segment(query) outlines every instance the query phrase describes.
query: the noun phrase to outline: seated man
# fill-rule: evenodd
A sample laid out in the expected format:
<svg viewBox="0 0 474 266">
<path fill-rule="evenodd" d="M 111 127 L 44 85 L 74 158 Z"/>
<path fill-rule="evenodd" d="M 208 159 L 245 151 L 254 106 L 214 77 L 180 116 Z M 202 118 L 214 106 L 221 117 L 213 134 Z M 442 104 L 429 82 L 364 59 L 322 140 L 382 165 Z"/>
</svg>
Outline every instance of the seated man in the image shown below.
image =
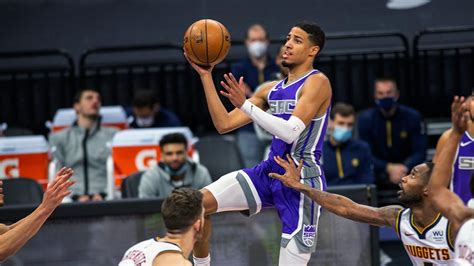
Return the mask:
<svg viewBox="0 0 474 266">
<path fill-rule="evenodd" d="M 370 145 L 374 161 L 374 170 L 378 187 L 382 189 L 397 189 L 396 184 L 400 183 L 401 178 L 407 174 L 408 170 L 421 163 L 425 160 L 427 141 L 423 129 L 424 127 L 422 118 L 419 112 L 407 106 L 397 103 L 400 94 L 394 79 L 390 78 L 378 78 L 375 82 L 375 90 L 374 95 L 376 106 L 369 109 L 361 113 L 358 120 L 359 137 Z"/>
<path fill-rule="evenodd" d="M 158 198 L 165 199 L 175 189 L 183 187 L 190 187 L 200 189 L 212 182 L 208 170 L 202 165 L 189 160 L 187 154 L 187 140 L 184 135 L 177 133 L 164 135 L 160 141 L 160 145 L 162 157 L 161 162 L 147 170 L 142 177 L 139 186 L 139 198 Z"/>
<path fill-rule="evenodd" d="M 139 265 L 143 266 L 176 265 L 192 265 L 187 259 L 192 251 L 194 243 L 201 238 L 205 220 L 204 217 L 203 196 L 201 192 L 197 190 L 189 188 L 181 188 L 172 192 L 170 196 L 166 198 L 162 205 L 161 212 L 166 229 L 166 235 L 163 239 L 158 237 L 143 241 L 133 246 L 125 252 L 124 256 L 118 266 L 134 266 Z"/>
<path fill-rule="evenodd" d="M 151 90 L 142 90 L 136 92 L 135 96 L 132 103 L 133 109 L 133 116 L 134 120 L 130 125 L 131 128 L 143 128 L 166 127 L 178 127 L 182 125 L 177 115 L 171 111 L 167 109 L 162 107 L 159 103 L 155 93 Z"/>
<path fill-rule="evenodd" d="M 330 133 L 329 139 L 324 142 L 323 151 L 323 159 L 322 163 L 328 186 L 358 184 L 370 184 L 374 183 L 373 164 L 369 145 L 365 142 L 361 140 L 353 139 L 352 134 L 355 118 L 355 112 L 352 106 L 344 103 L 336 103 L 332 109 L 330 115 L 330 119 L 328 125 L 328 130 Z"/>
<path fill-rule="evenodd" d="M 111 151 L 107 146 L 107 142 L 110 142 L 117 131 L 117 129 L 101 126 L 99 112 L 101 105 L 100 93 L 93 89 L 85 89 L 76 94 L 74 100 L 74 108 L 77 114 L 77 119 L 71 127 L 50 135 L 49 141 L 52 148 L 54 158 L 58 161 L 59 166 L 70 166 L 74 171 L 73 179 L 77 182 L 72 188 L 72 200 L 82 202 L 91 201 L 99 201 L 104 199 L 106 195 L 107 178 L 106 163 Z"/>
<path fill-rule="evenodd" d="M 49 184 L 44 194 L 42 202 L 31 214 L 19 221 L 9 226 L 0 223 L 0 262 L 4 261 L 22 248 L 40 229 L 51 214 L 57 208 L 64 198 L 72 192 L 68 189 L 75 183 L 70 178 L 73 174 L 73 170 L 69 168 L 63 168 L 57 173 L 53 182 Z M 3 206 L 3 198 L 2 181 L 0 181 L 0 206 Z"/>
</svg>

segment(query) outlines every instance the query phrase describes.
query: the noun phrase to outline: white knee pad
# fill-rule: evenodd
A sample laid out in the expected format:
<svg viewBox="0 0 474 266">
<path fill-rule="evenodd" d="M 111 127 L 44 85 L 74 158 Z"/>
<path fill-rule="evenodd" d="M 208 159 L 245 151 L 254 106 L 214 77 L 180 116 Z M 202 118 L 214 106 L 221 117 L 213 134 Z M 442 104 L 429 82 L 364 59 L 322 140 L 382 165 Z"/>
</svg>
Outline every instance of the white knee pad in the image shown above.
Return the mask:
<svg viewBox="0 0 474 266">
<path fill-rule="evenodd" d="M 300 266 L 307 265 L 310 259 L 311 255 L 311 253 L 301 253 L 298 248 L 294 239 L 291 239 L 286 248 L 281 247 L 280 249 L 279 262 L 279 266 Z"/>
<path fill-rule="evenodd" d="M 218 205 L 217 212 L 234 211 L 240 211 L 249 209 L 248 203 L 242 188 L 236 178 L 239 171 L 234 171 L 223 176 L 216 181 L 209 185 L 204 188 L 209 190 L 212 194 L 216 200 Z"/>
</svg>

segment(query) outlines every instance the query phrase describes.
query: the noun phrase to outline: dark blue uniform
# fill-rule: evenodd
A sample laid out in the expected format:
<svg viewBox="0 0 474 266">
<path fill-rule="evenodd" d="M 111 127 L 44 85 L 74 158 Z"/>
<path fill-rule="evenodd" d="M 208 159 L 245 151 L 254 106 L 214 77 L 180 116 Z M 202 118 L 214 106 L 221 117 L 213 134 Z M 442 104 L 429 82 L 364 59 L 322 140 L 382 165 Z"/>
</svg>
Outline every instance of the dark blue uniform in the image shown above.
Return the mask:
<svg viewBox="0 0 474 266">
<path fill-rule="evenodd" d="M 409 169 L 425 161 L 426 155 L 427 141 L 424 132 L 424 126 L 421 115 L 415 110 L 404 105 L 398 104 L 394 115 L 389 118 L 384 117 L 378 107 L 374 107 L 362 112 L 359 116 L 357 124 L 359 131 L 359 137 L 369 143 L 374 159 L 374 169 L 377 177 L 385 175 L 385 171 L 387 163 L 402 163 Z"/>
<path fill-rule="evenodd" d="M 329 141 L 325 141 L 323 149 L 323 159 L 322 164 L 328 186 L 360 184 L 373 184 L 375 180 L 373 170 L 373 161 L 369 145 L 365 142 L 360 140 L 352 139 L 338 146 L 334 146 Z"/>
</svg>

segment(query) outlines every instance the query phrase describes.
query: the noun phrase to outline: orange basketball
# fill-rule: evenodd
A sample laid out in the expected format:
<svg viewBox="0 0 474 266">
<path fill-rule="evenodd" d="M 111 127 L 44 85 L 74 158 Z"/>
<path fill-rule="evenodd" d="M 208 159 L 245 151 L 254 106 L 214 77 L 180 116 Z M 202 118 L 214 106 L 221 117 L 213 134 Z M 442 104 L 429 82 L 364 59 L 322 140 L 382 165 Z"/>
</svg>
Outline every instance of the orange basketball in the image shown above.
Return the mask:
<svg viewBox="0 0 474 266">
<path fill-rule="evenodd" d="M 231 43 L 230 34 L 224 25 L 217 21 L 210 19 L 203 19 L 193 23 L 186 31 L 184 36 L 183 45 L 186 53 L 190 60 L 199 65 L 206 66 L 214 65 L 220 63 L 228 54 Z"/>
</svg>

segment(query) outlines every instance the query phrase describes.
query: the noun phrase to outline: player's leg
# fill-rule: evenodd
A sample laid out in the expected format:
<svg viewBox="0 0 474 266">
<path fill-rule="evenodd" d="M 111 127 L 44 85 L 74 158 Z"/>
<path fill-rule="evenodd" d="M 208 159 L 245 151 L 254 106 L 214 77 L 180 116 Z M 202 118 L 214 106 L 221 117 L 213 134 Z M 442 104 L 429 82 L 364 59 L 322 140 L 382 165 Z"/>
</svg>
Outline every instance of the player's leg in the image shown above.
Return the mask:
<svg viewBox="0 0 474 266">
<path fill-rule="evenodd" d="M 275 197 L 275 205 L 279 214 L 282 224 L 282 237 L 279 261 L 279 265 L 307 265 L 310 259 L 312 253 L 315 250 L 317 241 L 317 231 L 320 213 L 320 206 L 307 197 L 303 194 L 283 186 L 277 179 L 273 187 L 281 190 L 278 196 Z M 317 189 L 325 189 L 324 177 L 318 168 L 303 168 L 301 182 Z"/>
<path fill-rule="evenodd" d="M 204 207 L 206 211 L 206 219 L 202 239 L 195 244 L 193 249 L 194 265 L 210 265 L 209 243 L 211 232 L 211 224 L 209 216 L 214 213 L 218 212 L 233 211 L 244 211 L 248 210 L 252 215 L 261 209 L 261 203 L 260 198 L 254 185 L 245 171 L 236 171 L 223 176 L 216 181 L 202 189 Z"/>
</svg>

